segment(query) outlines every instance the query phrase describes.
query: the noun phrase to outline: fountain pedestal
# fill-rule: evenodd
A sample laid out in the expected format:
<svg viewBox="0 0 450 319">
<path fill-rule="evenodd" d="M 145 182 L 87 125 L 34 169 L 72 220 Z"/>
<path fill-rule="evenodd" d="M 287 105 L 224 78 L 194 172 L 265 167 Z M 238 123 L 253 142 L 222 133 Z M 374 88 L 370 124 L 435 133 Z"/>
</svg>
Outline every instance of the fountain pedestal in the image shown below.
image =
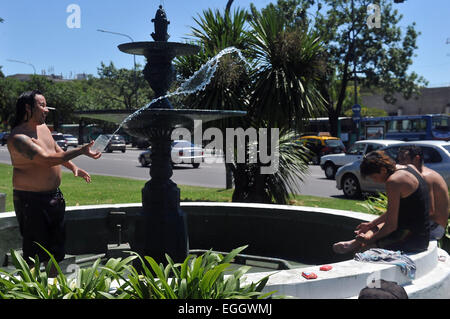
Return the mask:
<svg viewBox="0 0 450 319">
<path fill-rule="evenodd" d="M 143 55 L 148 59 L 143 72 L 145 78 L 155 93 L 156 100 L 146 108 L 138 111 L 125 121 L 124 126 L 128 133 L 134 136 L 147 138 L 151 145 L 151 161 L 150 172 L 151 180 L 147 182 L 142 190 L 143 220 L 136 228 L 135 238 L 131 248 L 139 254 L 152 257 L 158 262 L 166 262 L 165 254 L 169 255 L 175 262 L 182 262 L 188 256 L 188 236 L 185 215 L 180 208 L 180 191 L 176 184 L 171 180 L 172 172 L 171 147 L 172 143 L 171 136 L 172 130 L 178 127 L 192 128 L 195 119 L 207 121 L 233 116 L 243 116 L 246 112 L 232 111 L 184 110 L 175 110 L 167 98 L 167 92 L 176 75 L 171 61 L 175 56 L 197 54 L 200 48 L 194 45 L 171 42 L 167 42 L 168 37 L 167 30 L 168 22 L 164 11 L 160 5 L 154 20 L 156 32 L 151 34 L 155 42 L 133 42 L 119 45 L 119 50 L 128 54 Z"/>
</svg>

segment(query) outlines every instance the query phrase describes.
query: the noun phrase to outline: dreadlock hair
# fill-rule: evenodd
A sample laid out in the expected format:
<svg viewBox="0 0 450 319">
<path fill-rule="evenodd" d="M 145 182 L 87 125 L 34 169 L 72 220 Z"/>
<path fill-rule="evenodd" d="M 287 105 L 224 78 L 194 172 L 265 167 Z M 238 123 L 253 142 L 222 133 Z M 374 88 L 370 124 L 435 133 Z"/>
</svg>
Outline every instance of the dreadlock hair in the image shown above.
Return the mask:
<svg viewBox="0 0 450 319">
<path fill-rule="evenodd" d="M 387 171 L 388 176 L 392 175 L 395 171 L 396 167 L 396 162 L 383 151 L 377 150 L 378 151 L 373 151 L 367 154 L 363 159 L 360 166 L 360 173 L 363 178 L 373 174 L 380 173 L 383 166 Z"/>
<path fill-rule="evenodd" d="M 34 106 L 35 108 L 35 96 L 38 95 L 42 95 L 42 93 L 38 90 L 34 90 L 32 91 L 28 91 L 21 94 L 18 99 L 16 105 L 16 109 L 15 118 L 13 123 L 12 128 L 14 128 L 24 122 L 26 122 L 29 120 L 28 115 L 25 119 L 25 117 L 27 114 L 26 109 L 26 105 L 30 105 L 31 111 L 31 115 L 32 117 Z"/>
</svg>

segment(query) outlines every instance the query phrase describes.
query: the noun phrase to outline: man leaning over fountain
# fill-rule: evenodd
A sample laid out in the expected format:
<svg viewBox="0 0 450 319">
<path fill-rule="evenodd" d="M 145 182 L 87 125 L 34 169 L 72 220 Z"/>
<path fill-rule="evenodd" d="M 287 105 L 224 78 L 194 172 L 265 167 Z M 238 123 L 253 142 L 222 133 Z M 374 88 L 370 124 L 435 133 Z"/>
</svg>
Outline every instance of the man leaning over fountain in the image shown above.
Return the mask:
<svg viewBox="0 0 450 319">
<path fill-rule="evenodd" d="M 31 259 L 38 255 L 40 261 L 48 261 L 49 257 L 35 242 L 39 243 L 51 253 L 57 261 L 63 260 L 65 255 L 65 233 L 64 228 L 65 200 L 59 188 L 61 181 L 61 165 L 71 170 L 75 176 L 83 178 L 88 184 L 91 180 L 90 174 L 73 164 L 70 160 L 81 155 L 85 155 L 94 159 L 98 159 L 102 153 L 89 150 L 93 143 L 64 152 L 56 143 L 45 121 L 48 111 L 45 97 L 38 90 L 22 93 L 17 101 L 15 119 L 7 145 L 10 155 L 13 168 L 13 196 L 14 206 L 21 234 L 23 238 L 23 257 L 29 264 Z"/>
</svg>

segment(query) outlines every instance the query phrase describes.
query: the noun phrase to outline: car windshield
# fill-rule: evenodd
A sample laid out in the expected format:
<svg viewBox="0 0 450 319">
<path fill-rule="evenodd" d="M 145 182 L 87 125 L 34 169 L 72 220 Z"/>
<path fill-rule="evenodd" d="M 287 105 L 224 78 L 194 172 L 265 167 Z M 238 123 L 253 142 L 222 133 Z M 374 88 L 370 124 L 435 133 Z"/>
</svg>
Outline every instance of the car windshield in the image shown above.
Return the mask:
<svg viewBox="0 0 450 319">
<path fill-rule="evenodd" d="M 364 151 L 365 147 L 365 144 L 361 143 L 357 143 L 350 147 L 350 148 L 347 152 L 347 154 L 354 155 L 362 155 Z"/>
<path fill-rule="evenodd" d="M 173 142 L 172 146 L 175 148 L 186 148 L 193 147 L 195 146 L 191 143 L 187 141 L 182 141 L 180 142 Z"/>
<path fill-rule="evenodd" d="M 58 141 L 59 140 L 65 140 L 65 138 L 61 135 L 53 135 L 53 138 Z"/>
<path fill-rule="evenodd" d="M 450 154 L 450 145 L 447 145 L 443 146 L 444 150 L 445 148 Z"/>
<path fill-rule="evenodd" d="M 326 140 L 325 142 L 327 146 L 334 147 L 339 147 L 344 148 L 344 145 L 342 141 L 341 140 L 337 140 L 331 139 L 330 140 Z"/>
</svg>

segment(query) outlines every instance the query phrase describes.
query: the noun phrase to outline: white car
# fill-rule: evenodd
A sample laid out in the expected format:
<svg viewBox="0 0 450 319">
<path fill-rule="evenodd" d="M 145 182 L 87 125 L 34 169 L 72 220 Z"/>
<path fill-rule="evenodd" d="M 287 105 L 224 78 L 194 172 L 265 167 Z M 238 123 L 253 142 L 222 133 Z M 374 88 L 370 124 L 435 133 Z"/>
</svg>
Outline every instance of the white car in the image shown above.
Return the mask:
<svg viewBox="0 0 450 319">
<path fill-rule="evenodd" d="M 67 144 L 67 146 L 71 146 L 76 147 L 78 146 L 78 138 L 77 138 L 70 134 L 63 134 L 63 136 L 66 140 Z"/>
<path fill-rule="evenodd" d="M 424 155 L 424 163 L 427 167 L 436 171 L 444 178 L 448 186 L 450 186 L 450 142 L 444 141 L 436 141 L 420 141 L 402 142 L 398 144 L 388 146 L 382 149 L 391 157 L 396 160 L 398 151 L 401 146 L 409 145 L 413 144 L 421 147 Z M 363 193 L 369 193 L 384 192 L 385 188 L 384 184 L 374 182 L 369 178 L 363 179 L 360 174 L 360 166 L 361 160 L 359 160 L 341 167 L 336 174 L 336 188 L 343 191 L 344 195 L 348 198 L 360 198 Z"/>
<path fill-rule="evenodd" d="M 204 152 L 203 148 L 196 146 L 190 142 L 185 140 L 176 140 L 172 142 L 171 156 L 173 165 L 178 164 L 192 164 L 193 168 L 198 168 L 201 162 L 204 162 Z M 142 166 L 148 166 L 151 162 L 151 148 L 146 151 L 140 154 L 138 158 L 139 161 Z"/>
<path fill-rule="evenodd" d="M 337 171 L 340 167 L 361 159 L 364 155 L 368 153 L 393 144 L 402 143 L 402 141 L 396 140 L 362 140 L 356 142 L 344 153 L 336 154 L 332 154 L 326 155 L 321 157 L 320 164 L 321 168 L 325 171 L 325 176 L 329 179 L 334 179 Z"/>
</svg>

